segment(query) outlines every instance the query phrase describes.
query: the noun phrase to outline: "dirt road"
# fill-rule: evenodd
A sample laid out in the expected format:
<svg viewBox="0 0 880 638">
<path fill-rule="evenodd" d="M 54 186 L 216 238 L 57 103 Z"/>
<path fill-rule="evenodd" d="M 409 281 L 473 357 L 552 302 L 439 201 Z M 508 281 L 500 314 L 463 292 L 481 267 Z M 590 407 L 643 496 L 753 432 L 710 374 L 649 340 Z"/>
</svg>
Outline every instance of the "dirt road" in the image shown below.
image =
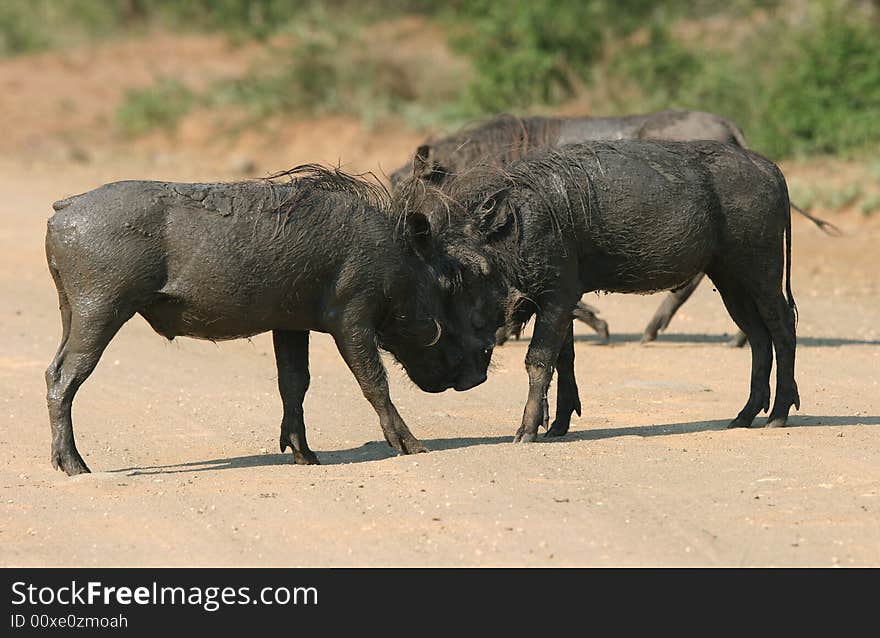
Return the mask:
<svg viewBox="0 0 880 638">
<path fill-rule="evenodd" d="M 377 420 L 327 335 L 312 336 L 312 386 L 305 405 L 310 442 L 324 465 L 300 468 L 276 450 L 281 410 L 269 337 L 218 345 L 190 340 L 164 341 L 138 316 L 122 329 L 73 405 L 78 446 L 94 473 L 70 479 L 51 469 L 43 371 L 56 349 L 61 329 L 54 292 L 41 244 L 51 201 L 118 177 L 218 178 L 207 169 L 109 164 L 40 169 L 3 159 L 0 169 L 0 472 L 0 565 L 263 565 L 324 566 L 460 565 L 645 566 L 879 566 L 880 558 L 880 300 L 876 260 L 880 226 L 854 217 L 835 218 L 847 234 L 831 241 L 803 219 L 794 219 L 794 288 L 800 311 L 797 375 L 803 405 L 784 430 L 725 430 L 747 397 L 750 354 L 722 346 L 733 327 L 710 284 L 702 286 L 657 343 L 642 347 L 637 338 L 660 297 L 590 296 L 612 328 L 612 345 L 599 347 L 585 326 L 577 326 L 576 367 L 585 412 L 565 439 L 529 445 L 509 443 L 521 414 L 527 383 L 522 363 L 529 337 L 497 349 L 490 381 L 467 393 L 422 394 L 397 368 L 391 368 L 392 394 L 405 420 L 433 451 L 416 457 L 395 457 L 382 439 Z"/>
</svg>

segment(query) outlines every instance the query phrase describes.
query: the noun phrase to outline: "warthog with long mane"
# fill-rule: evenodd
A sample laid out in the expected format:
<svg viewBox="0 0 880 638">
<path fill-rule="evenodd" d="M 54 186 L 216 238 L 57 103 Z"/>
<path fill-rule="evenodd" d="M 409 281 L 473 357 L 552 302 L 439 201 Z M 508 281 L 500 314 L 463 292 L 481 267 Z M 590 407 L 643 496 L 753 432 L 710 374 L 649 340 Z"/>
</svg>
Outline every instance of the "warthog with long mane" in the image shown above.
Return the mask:
<svg viewBox="0 0 880 638">
<path fill-rule="evenodd" d="M 139 312 L 158 333 L 170 339 L 183 336 L 214 340 L 243 338 L 272 330 L 283 411 L 280 439 L 281 452 L 291 447 L 297 464 L 318 463 L 306 440 L 302 404 L 309 385 L 309 330 L 329 333 L 378 417 L 387 442 L 401 454 L 427 451 L 411 433 L 392 402 L 378 348 L 389 350 L 423 391 L 466 390 L 484 381 L 494 342 L 494 328 L 475 329 L 468 313 L 480 300 L 451 300 L 450 293 L 467 294 L 446 284 L 456 263 L 431 235 L 427 219 L 416 213 L 406 219 L 408 226 L 401 229 L 387 211 L 388 193 L 377 185 L 337 171 L 309 165 L 278 174 L 289 181 L 264 180 L 226 184 L 200 184 L 136 181 L 116 182 L 55 203 L 46 234 L 46 258 L 58 292 L 63 330 L 58 352 L 46 371 L 53 465 L 71 475 L 89 471 L 75 445 L 71 414 L 74 395 L 96 366 L 106 346 L 125 322 Z"/>
<path fill-rule="evenodd" d="M 529 395 L 515 441 L 533 441 L 541 424 L 547 425 L 547 390 L 556 366 L 569 372 L 559 376 L 556 419 L 547 435 L 567 433 L 572 412 L 581 412 L 574 375 L 572 312 L 583 293 L 594 291 L 641 293 L 677 289 L 704 271 L 712 279 L 734 321 L 747 334 L 752 356 L 751 390 L 746 404 L 730 426 L 749 427 L 758 413 L 770 407 L 769 377 L 775 348 L 777 364 L 776 399 L 766 425 L 784 426 L 791 406 L 800 404 L 794 373 L 795 351 L 795 305 L 791 290 L 791 210 L 785 178 L 773 163 L 754 152 L 720 142 L 614 141 L 539 148 L 503 168 L 488 166 L 453 175 L 441 190 L 416 177 L 400 185 L 395 203 L 399 211 L 428 211 L 435 234 L 458 234 L 458 254 L 470 253 L 472 297 L 484 299 L 484 309 L 506 308 L 512 299 L 529 299 L 506 312 L 520 323 L 534 314 L 537 319 L 525 362 L 529 377 Z M 481 321 L 492 320 L 488 312 Z"/>
<path fill-rule="evenodd" d="M 730 120 L 715 114 L 698 111 L 670 111 L 615 117 L 520 117 L 501 115 L 439 139 L 427 141 L 416 150 L 414 161 L 394 171 L 389 178 L 395 192 L 404 179 L 413 175 L 442 188 L 449 178 L 477 165 L 486 163 L 503 167 L 536 148 L 597 140 L 651 139 L 676 141 L 713 140 L 747 148 L 746 141 L 740 129 Z M 643 332 L 642 342 L 656 340 L 658 332 L 666 329 L 675 313 L 697 288 L 704 275 L 700 272 L 694 278 L 668 294 Z M 575 317 L 591 326 L 605 343 L 609 340 L 608 324 L 596 315 L 597 309 L 581 301 L 576 309 Z M 832 224 L 811 215 L 797 206 L 792 207 L 830 234 L 839 234 L 839 230 Z M 520 333 L 521 325 L 512 322 L 500 329 L 497 338 L 499 344 Z M 728 344 L 743 346 L 747 338 L 741 330 Z"/>
</svg>

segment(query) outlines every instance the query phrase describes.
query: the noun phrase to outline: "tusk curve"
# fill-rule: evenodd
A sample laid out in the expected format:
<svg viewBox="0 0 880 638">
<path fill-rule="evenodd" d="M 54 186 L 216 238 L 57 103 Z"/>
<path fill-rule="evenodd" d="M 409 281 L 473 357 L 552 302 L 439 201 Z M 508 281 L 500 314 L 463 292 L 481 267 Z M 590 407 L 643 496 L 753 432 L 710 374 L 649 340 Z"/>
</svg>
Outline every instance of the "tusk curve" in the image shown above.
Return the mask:
<svg viewBox="0 0 880 638">
<path fill-rule="evenodd" d="M 432 341 L 426 347 L 431 347 L 437 344 L 441 338 L 442 332 L 442 328 L 440 324 L 435 320 L 437 319 L 432 319 L 436 325 L 437 331 L 436 335 Z"/>
</svg>

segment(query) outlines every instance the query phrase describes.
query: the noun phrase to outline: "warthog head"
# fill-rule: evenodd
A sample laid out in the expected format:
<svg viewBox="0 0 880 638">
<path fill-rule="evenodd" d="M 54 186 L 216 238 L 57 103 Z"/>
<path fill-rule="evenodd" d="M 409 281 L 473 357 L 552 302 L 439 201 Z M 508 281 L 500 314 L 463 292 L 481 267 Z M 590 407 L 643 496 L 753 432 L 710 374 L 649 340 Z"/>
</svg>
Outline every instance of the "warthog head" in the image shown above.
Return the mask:
<svg viewBox="0 0 880 638">
<path fill-rule="evenodd" d="M 514 251 L 507 244 L 516 241 L 515 216 L 503 200 L 482 201 L 475 205 L 467 199 L 458 200 L 447 193 L 449 181 L 441 188 L 415 174 L 400 183 L 394 195 L 393 208 L 413 234 L 413 244 L 435 270 L 444 293 L 445 315 L 458 334 L 459 339 L 477 338 L 488 351 L 487 361 L 495 342 L 495 330 L 505 322 L 511 293 L 511 283 L 515 277 L 512 266 Z M 470 174 L 455 177 L 452 181 L 470 181 Z M 462 349 L 475 348 L 475 342 L 461 342 Z"/>
<path fill-rule="evenodd" d="M 395 317 L 382 332 L 380 342 L 403 366 L 410 378 L 424 391 L 440 392 L 451 387 L 459 391 L 470 389 L 484 381 L 495 343 L 494 333 L 496 327 L 486 320 L 486 308 L 492 306 L 492 285 L 474 286 L 475 282 L 482 281 L 488 274 L 488 264 L 470 249 L 467 240 L 443 225 L 435 225 L 421 212 L 415 211 L 402 216 L 400 226 L 406 234 L 406 241 L 420 261 L 427 265 L 427 274 L 422 278 L 411 307 L 413 312 L 407 317 Z"/>
</svg>

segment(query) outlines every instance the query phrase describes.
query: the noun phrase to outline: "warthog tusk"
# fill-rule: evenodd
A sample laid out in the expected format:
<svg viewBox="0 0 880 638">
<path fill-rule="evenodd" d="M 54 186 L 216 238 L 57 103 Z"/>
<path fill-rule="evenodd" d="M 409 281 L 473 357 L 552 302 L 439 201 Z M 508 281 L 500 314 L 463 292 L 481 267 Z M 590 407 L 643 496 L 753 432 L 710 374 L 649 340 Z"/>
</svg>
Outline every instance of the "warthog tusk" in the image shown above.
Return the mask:
<svg viewBox="0 0 880 638">
<path fill-rule="evenodd" d="M 442 332 L 442 328 L 440 324 L 435 320 L 437 319 L 432 319 L 436 325 L 437 331 L 435 338 L 426 346 L 431 347 L 437 344 L 441 338 Z"/>
</svg>

